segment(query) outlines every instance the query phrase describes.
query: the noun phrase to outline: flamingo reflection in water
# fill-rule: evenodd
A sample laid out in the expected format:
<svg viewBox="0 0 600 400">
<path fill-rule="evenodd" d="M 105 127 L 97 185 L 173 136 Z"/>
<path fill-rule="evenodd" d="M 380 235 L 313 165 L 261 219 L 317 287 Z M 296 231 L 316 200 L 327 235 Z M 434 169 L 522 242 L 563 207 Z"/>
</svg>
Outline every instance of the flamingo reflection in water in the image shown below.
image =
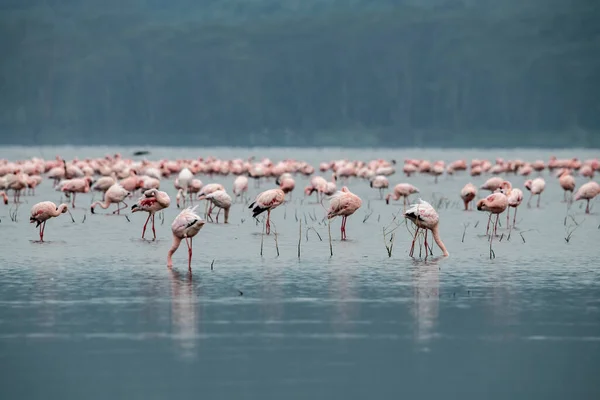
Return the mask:
<svg viewBox="0 0 600 400">
<path fill-rule="evenodd" d="M 171 336 L 174 342 L 181 349 L 181 358 L 195 358 L 197 355 L 196 347 L 199 340 L 198 331 L 200 320 L 198 301 L 195 291 L 195 285 L 192 278 L 192 272 L 188 271 L 184 273 L 173 269 L 168 269 L 169 277 L 171 281 Z"/>
<path fill-rule="evenodd" d="M 438 257 L 424 262 L 414 261 L 415 269 L 413 275 L 414 297 L 413 309 L 412 312 L 415 319 L 415 338 L 418 343 L 425 346 L 423 350 L 429 350 L 425 345 L 435 336 L 435 328 L 439 314 L 439 269 L 438 260 L 444 257 Z"/>
</svg>

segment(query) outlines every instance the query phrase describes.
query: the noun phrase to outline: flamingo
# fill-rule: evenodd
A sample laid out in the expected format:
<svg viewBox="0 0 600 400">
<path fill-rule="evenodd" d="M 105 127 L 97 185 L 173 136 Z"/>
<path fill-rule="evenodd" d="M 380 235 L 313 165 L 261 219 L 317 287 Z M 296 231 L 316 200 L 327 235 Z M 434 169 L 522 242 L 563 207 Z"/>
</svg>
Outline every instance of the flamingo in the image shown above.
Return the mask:
<svg viewBox="0 0 600 400">
<path fill-rule="evenodd" d="M 425 230 L 425 240 L 426 258 L 429 251 L 427 240 L 427 230 L 431 230 L 434 240 L 442 252 L 444 257 L 448 257 L 449 254 L 439 235 L 439 216 L 435 209 L 427 202 L 419 198 L 418 203 L 416 203 L 411 205 L 403 214 L 404 217 L 412 221 L 417 227 L 412 243 L 409 255 L 412 257 L 414 252 L 414 245 L 420 228 Z"/>
<path fill-rule="evenodd" d="M 329 209 L 326 218 L 331 219 L 337 216 L 342 216 L 341 231 L 341 240 L 346 240 L 346 225 L 347 217 L 351 215 L 362 206 L 362 200 L 358 196 L 348 190 L 347 186 L 343 186 L 340 191 L 338 191 L 331 196 Z"/>
<path fill-rule="evenodd" d="M 266 210 L 268 212 L 267 216 L 266 225 L 266 235 L 270 234 L 270 215 L 271 211 L 280 205 L 285 201 L 285 193 L 280 189 L 271 189 L 263 192 L 259 194 L 256 198 L 254 202 L 249 205 L 249 209 L 252 209 L 254 218 L 255 218 Z"/>
<path fill-rule="evenodd" d="M 198 199 L 205 199 L 205 196 L 214 192 L 218 190 L 226 191 L 222 184 L 215 183 L 211 183 L 206 185 L 202 188 L 198 194 Z M 205 207 L 205 218 L 209 218 L 212 212 L 212 201 L 208 200 Z"/>
<path fill-rule="evenodd" d="M 55 203 L 49 201 L 46 201 L 35 204 L 32 208 L 30 218 L 30 223 L 37 222 L 36 228 L 39 227 L 40 242 L 44 241 L 43 239 L 46 222 L 50 218 L 59 216 L 60 214 L 68 212 L 68 207 L 65 203 L 61 204 L 57 207 Z M 74 223 L 72 216 L 71 217 Z"/>
<path fill-rule="evenodd" d="M 537 205 L 538 209 L 540 205 L 541 194 L 544 190 L 545 186 L 545 182 L 543 178 L 537 178 L 533 180 L 527 180 L 524 185 L 531 193 L 530 197 L 528 201 L 527 205 L 530 206 L 530 202 L 533 196 L 534 195 L 538 195 Z"/>
<path fill-rule="evenodd" d="M 502 178 L 498 177 L 493 177 L 489 179 L 479 188 L 493 192 L 501 186 L 504 181 Z"/>
<path fill-rule="evenodd" d="M 405 207 L 408 203 L 408 197 L 412 194 L 419 193 L 419 189 L 411 184 L 407 183 L 400 183 L 394 186 L 393 193 L 388 194 L 385 199 L 388 205 L 391 197 L 396 202 L 401 196 L 403 199 L 403 204 Z"/>
<path fill-rule="evenodd" d="M 183 200 L 185 206 L 185 197 L 187 196 L 189 187 L 191 183 L 194 178 L 193 174 L 189 168 L 185 167 L 179 173 L 176 183 L 179 187 L 179 188 L 183 189 L 183 196 L 184 194 Z M 193 204 L 192 194 L 190 191 L 189 195 L 191 204 Z"/>
<path fill-rule="evenodd" d="M 567 169 L 566 169 L 560 174 L 559 179 L 559 183 L 562 188 L 564 191 L 564 202 L 570 202 L 567 198 L 567 191 L 571 192 L 571 196 L 570 196 L 572 199 L 572 194 L 576 186 L 574 177 L 571 175 L 569 170 Z"/>
<path fill-rule="evenodd" d="M 143 196 L 139 198 L 136 204 L 132 205 L 131 209 L 132 213 L 141 211 L 148 212 L 148 217 L 144 225 L 142 235 L 143 240 L 148 222 L 151 218 L 152 222 L 153 240 L 156 240 L 155 223 L 155 213 L 169 207 L 170 205 L 170 198 L 166 192 L 155 189 L 151 189 L 144 192 Z"/>
<path fill-rule="evenodd" d="M 286 173 L 277 178 L 276 182 L 280 187 L 280 189 L 284 191 L 285 194 L 290 193 L 290 199 L 291 197 L 291 192 L 294 190 L 295 186 L 295 181 L 291 175 L 292 174 Z"/>
<path fill-rule="evenodd" d="M 186 208 L 176 217 L 171 226 L 173 237 L 173 242 L 172 246 L 169 250 L 167 257 L 167 267 L 171 268 L 173 266 L 172 257 L 180 245 L 182 239 L 185 239 L 188 249 L 188 268 L 191 272 L 192 246 L 192 238 L 201 230 L 205 223 L 203 219 L 194 212 L 197 206 Z"/>
<path fill-rule="evenodd" d="M 488 195 L 485 199 L 480 199 L 477 203 L 477 210 L 481 211 L 485 211 L 490 213 L 486 234 L 488 234 L 489 230 L 490 222 L 493 214 L 496 214 L 496 219 L 494 228 L 491 236 L 497 233 L 497 227 L 500 214 L 506 210 L 508 206 L 508 197 L 503 193 L 499 192 Z"/>
<path fill-rule="evenodd" d="M 104 197 L 104 201 L 97 201 L 91 204 L 91 213 L 94 214 L 94 209 L 98 204 L 101 208 L 106 209 L 112 204 L 117 204 L 117 209 L 112 213 L 114 214 L 116 213 L 120 215 L 120 210 L 129 207 L 123 200 L 131 193 L 118 183 L 115 183 L 106 191 Z M 125 206 L 121 208 L 119 205 L 122 201 Z"/>
<path fill-rule="evenodd" d="M 97 191 L 102 192 L 102 200 L 104 200 L 105 192 L 113 185 L 117 182 L 114 176 L 104 176 L 100 178 L 94 183 L 94 184 L 92 188 L 93 191 Z"/>
<path fill-rule="evenodd" d="M 389 186 L 389 182 L 387 177 L 382 175 L 376 175 L 370 182 L 370 187 L 373 188 L 379 189 L 380 199 L 383 199 L 383 190 L 388 188 Z"/>
<path fill-rule="evenodd" d="M 218 190 L 204 196 L 203 198 L 211 201 L 213 205 L 219 208 L 216 217 L 216 221 L 218 224 L 218 217 L 222 208 L 224 211 L 224 223 L 227 224 L 228 222 L 229 211 L 232 203 L 231 197 L 223 190 Z M 209 213 L 209 217 L 212 221 L 212 218 Z"/>
<path fill-rule="evenodd" d="M 3 191 L 0 191 L 0 197 L 4 198 L 3 199 L 4 204 L 7 205 L 8 203 L 8 198 L 7 194 Z"/>
<path fill-rule="evenodd" d="M 587 200 L 587 204 L 585 212 L 586 214 L 590 214 L 589 203 L 594 197 L 600 193 L 600 184 L 594 181 L 585 184 L 580 187 L 576 193 L 574 197 L 574 201 L 583 200 Z"/>
<path fill-rule="evenodd" d="M 465 207 L 465 211 L 469 211 L 469 203 L 476 197 L 477 193 L 477 189 L 472 183 L 468 183 L 463 187 L 461 191 L 460 196 L 464 203 Z"/>
<path fill-rule="evenodd" d="M 248 178 L 245 176 L 240 175 L 234 180 L 233 187 L 233 193 L 235 197 L 236 201 L 239 196 L 243 201 L 244 192 L 245 194 L 248 190 Z"/>
<path fill-rule="evenodd" d="M 521 203 L 523 199 L 523 192 L 517 188 L 513 188 L 511 183 L 508 181 L 504 181 L 499 190 L 507 196 L 509 209 L 507 207 L 507 227 L 510 227 L 509 221 L 509 217 L 510 207 L 515 208 L 512 227 L 515 227 L 516 221 L 517 208 Z"/>
<path fill-rule="evenodd" d="M 90 189 L 90 185 L 92 180 L 89 176 L 84 178 L 75 178 L 63 181 L 62 186 L 60 188 L 61 191 L 66 193 L 68 197 L 72 193 L 72 207 L 75 208 L 75 199 L 76 193 L 88 193 Z"/>
</svg>

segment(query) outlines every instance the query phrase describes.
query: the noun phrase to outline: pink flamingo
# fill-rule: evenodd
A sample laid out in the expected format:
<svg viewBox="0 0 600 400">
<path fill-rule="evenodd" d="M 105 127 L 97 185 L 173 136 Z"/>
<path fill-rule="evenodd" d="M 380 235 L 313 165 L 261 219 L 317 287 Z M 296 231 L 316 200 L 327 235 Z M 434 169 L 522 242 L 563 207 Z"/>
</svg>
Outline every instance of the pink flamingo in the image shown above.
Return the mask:
<svg viewBox="0 0 600 400">
<path fill-rule="evenodd" d="M 202 188 L 198 195 L 198 199 L 204 199 L 205 196 L 218 190 L 225 190 L 222 184 L 214 183 L 209 183 Z M 208 199 L 205 208 L 205 218 L 209 218 L 212 212 L 213 203 Z"/>
<path fill-rule="evenodd" d="M 411 184 L 405 183 L 400 183 L 394 186 L 393 193 L 388 194 L 385 199 L 388 205 L 391 197 L 396 202 L 401 196 L 403 199 L 403 204 L 405 207 L 408 203 L 408 197 L 412 194 L 419 193 L 419 189 Z"/>
<path fill-rule="evenodd" d="M 465 207 L 465 211 L 469 211 L 469 205 L 476 196 L 477 194 L 477 189 L 472 183 L 468 183 L 463 187 L 461 191 L 460 196 L 464 203 Z"/>
<path fill-rule="evenodd" d="M 341 190 L 332 195 L 330 199 L 330 206 L 328 211 L 327 218 L 331 219 L 337 216 L 342 216 L 341 231 L 341 240 L 346 240 L 346 225 L 347 217 L 351 215 L 362 206 L 362 200 L 358 196 L 351 192 L 349 190 L 346 186 L 342 186 Z"/>
<path fill-rule="evenodd" d="M 587 204 L 585 212 L 586 214 L 590 214 L 589 203 L 594 197 L 600 193 L 600 184 L 594 181 L 585 184 L 580 187 L 576 193 L 574 197 L 574 201 L 583 200 L 587 200 Z"/>
<path fill-rule="evenodd" d="M 534 195 L 538 195 L 537 205 L 538 209 L 540 205 L 541 194 L 544 190 L 545 186 L 545 182 L 543 178 L 537 178 L 533 180 L 527 180 L 524 185 L 531 193 L 530 197 L 528 201 L 527 205 L 530 206 L 530 202 L 533 196 Z"/>
<path fill-rule="evenodd" d="M 213 192 L 202 197 L 201 199 L 205 199 L 211 202 L 215 206 L 219 208 L 216 217 L 216 221 L 218 224 L 218 217 L 222 208 L 224 211 L 224 223 L 227 224 L 228 222 L 229 211 L 232 204 L 232 200 L 230 196 L 223 190 L 218 190 Z M 209 213 L 209 217 L 212 222 L 212 218 Z"/>
<path fill-rule="evenodd" d="M 284 191 L 285 194 L 290 193 L 290 199 L 291 197 L 291 192 L 294 190 L 295 186 L 295 181 L 291 175 L 292 174 L 286 173 L 281 175 L 281 176 L 277 178 L 276 182 L 280 187 L 280 189 Z"/>
<path fill-rule="evenodd" d="M 506 210 L 508 206 L 508 200 L 507 196 L 503 193 L 493 193 L 485 198 L 481 199 L 477 202 L 477 210 L 481 211 L 485 211 L 490 213 L 487 226 L 486 235 L 489 233 L 489 228 L 491 219 L 493 214 L 496 214 L 496 219 L 494 228 L 491 236 L 497 233 L 497 227 L 500 214 Z"/>
<path fill-rule="evenodd" d="M 112 204 L 117 204 L 117 210 L 113 211 L 113 215 L 116 213 L 120 215 L 120 210 L 129 207 L 123 200 L 131 193 L 118 183 L 115 183 L 106 191 L 104 197 L 104 201 L 97 201 L 90 205 L 91 213 L 94 214 L 94 209 L 98 204 L 101 208 L 106 209 Z M 124 206 L 122 208 L 118 205 L 123 202 Z"/>
<path fill-rule="evenodd" d="M 376 175 L 370 182 L 370 186 L 371 188 L 375 188 L 379 190 L 380 198 L 381 199 L 383 199 L 383 190 L 388 188 L 389 186 L 389 182 L 387 177 L 382 175 Z"/>
<path fill-rule="evenodd" d="M 500 188 L 501 184 L 505 181 L 501 178 L 499 177 L 493 177 L 489 179 L 479 188 L 493 192 L 497 189 Z"/>
<path fill-rule="evenodd" d="M 510 227 L 509 220 L 510 207 L 515 208 L 513 219 L 513 223 L 512 227 L 514 227 L 516 223 L 516 216 L 518 207 L 521 203 L 523 199 L 523 192 L 517 188 L 513 188 L 511 183 L 505 180 L 501 186 L 501 193 L 503 193 L 507 196 L 509 209 L 507 207 L 507 227 Z"/>
<path fill-rule="evenodd" d="M 72 194 L 72 207 L 75 208 L 75 199 L 76 193 L 88 193 L 90 189 L 90 184 L 92 180 L 89 176 L 84 178 L 75 178 L 64 181 L 62 186 L 60 190 L 68 195 Z"/>
<path fill-rule="evenodd" d="M 426 258 L 430 250 L 429 249 L 427 239 L 427 231 L 431 230 L 434 240 L 442 252 L 444 257 L 448 257 L 449 254 L 439 235 L 439 216 L 435 209 L 427 202 L 419 198 L 418 203 L 416 203 L 411 205 L 403 214 L 405 218 L 410 220 L 417 226 L 413 239 L 409 255 L 412 257 L 414 253 L 414 246 L 420 228 L 425 230 L 425 242 Z"/>
<path fill-rule="evenodd" d="M 205 223 L 205 221 L 194 212 L 197 206 L 186 208 L 176 217 L 171 226 L 173 237 L 173 242 L 172 246 L 169 250 L 167 258 L 167 267 L 171 268 L 173 266 L 172 257 L 180 245 L 182 239 L 185 239 L 188 249 L 188 268 L 191 272 L 192 246 L 192 238 L 201 230 Z"/>
<path fill-rule="evenodd" d="M 266 210 L 268 212 L 267 216 L 266 225 L 266 235 L 270 234 L 270 215 L 271 211 L 280 205 L 285 201 L 285 193 L 280 189 L 271 189 L 263 192 L 258 195 L 253 203 L 250 204 L 249 207 L 253 212 L 253 217 L 255 218 Z"/>
<path fill-rule="evenodd" d="M 40 242 L 43 242 L 43 239 L 46 222 L 49 218 L 56 217 L 63 213 L 68 212 L 68 207 L 65 203 L 61 204 L 57 207 L 55 203 L 49 201 L 45 201 L 36 204 L 32 207 L 31 212 L 30 219 L 30 223 L 37 222 L 36 228 L 39 227 Z M 74 221 L 71 215 L 73 223 Z"/>
<path fill-rule="evenodd" d="M 136 204 L 132 205 L 131 209 L 133 213 L 141 211 L 148 212 L 148 217 L 144 225 L 142 235 L 143 240 L 148 222 L 151 218 L 152 222 L 153 240 L 156 240 L 155 223 L 155 213 L 169 207 L 170 203 L 170 198 L 166 192 L 155 189 L 151 189 L 146 191 L 145 191 L 143 196 L 139 198 Z"/>
<path fill-rule="evenodd" d="M 566 169 L 560 174 L 559 179 L 559 183 L 562 188 L 564 191 L 564 202 L 570 202 L 567 198 L 567 191 L 571 192 L 571 197 L 576 185 L 574 177 L 571 175 L 569 170 L 567 169 Z"/>
<path fill-rule="evenodd" d="M 233 187 L 233 193 L 237 202 L 237 200 L 239 196 L 243 202 L 244 192 L 245 194 L 248 190 L 248 178 L 245 176 L 240 175 L 234 180 Z"/>
</svg>

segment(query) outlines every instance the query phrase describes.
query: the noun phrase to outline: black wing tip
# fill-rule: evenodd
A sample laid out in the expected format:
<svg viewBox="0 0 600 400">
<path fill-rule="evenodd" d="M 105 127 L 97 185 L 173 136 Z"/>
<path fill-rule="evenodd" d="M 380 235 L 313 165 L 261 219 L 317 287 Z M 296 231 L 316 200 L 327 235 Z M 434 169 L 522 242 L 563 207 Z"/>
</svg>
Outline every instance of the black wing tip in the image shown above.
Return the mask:
<svg viewBox="0 0 600 400">
<path fill-rule="evenodd" d="M 253 210 L 253 216 L 254 218 L 261 214 L 262 213 L 268 209 L 264 208 L 259 207 L 261 206 L 256 206 Z"/>
</svg>

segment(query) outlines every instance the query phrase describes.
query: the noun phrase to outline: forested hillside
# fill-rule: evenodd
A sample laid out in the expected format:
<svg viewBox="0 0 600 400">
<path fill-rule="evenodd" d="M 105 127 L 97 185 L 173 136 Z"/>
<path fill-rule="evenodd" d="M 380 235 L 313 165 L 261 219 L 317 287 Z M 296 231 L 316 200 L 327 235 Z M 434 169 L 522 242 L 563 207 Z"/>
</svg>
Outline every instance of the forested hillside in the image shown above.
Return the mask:
<svg viewBox="0 0 600 400">
<path fill-rule="evenodd" d="M 515 146 L 600 146 L 600 2 L 593 1 L 385 0 L 280 0 L 136 0 L 129 1 L 55 0 L 4 0 L 0 6 L 0 143 L 36 144 L 55 143 L 90 144 L 248 145 Z"/>
</svg>

